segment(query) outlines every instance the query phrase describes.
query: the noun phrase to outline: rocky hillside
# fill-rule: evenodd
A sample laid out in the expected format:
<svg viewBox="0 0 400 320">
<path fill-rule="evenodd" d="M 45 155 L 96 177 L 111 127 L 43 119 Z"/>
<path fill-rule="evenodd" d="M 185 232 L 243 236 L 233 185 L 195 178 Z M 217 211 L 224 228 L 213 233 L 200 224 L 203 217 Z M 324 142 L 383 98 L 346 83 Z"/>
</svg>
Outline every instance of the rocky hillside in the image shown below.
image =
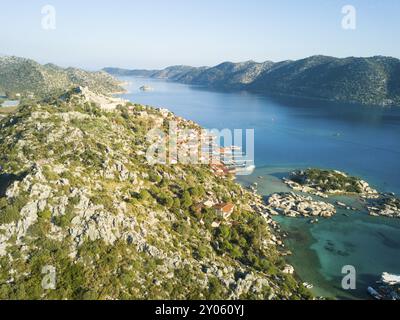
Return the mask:
<svg viewBox="0 0 400 320">
<path fill-rule="evenodd" d="M 266 71 L 249 86 L 251 90 L 288 95 L 301 96 L 336 101 L 341 101 L 377 105 L 400 105 L 400 60 L 388 57 L 354 58 L 355 57 L 341 59 L 323 56 L 315 56 L 292 62 L 284 62 Z"/>
<path fill-rule="evenodd" d="M 75 86 L 88 86 L 93 92 L 111 93 L 123 91 L 119 81 L 118 81 L 108 74 L 104 72 L 90 72 L 73 68 L 64 69 L 53 64 L 42 65 L 32 60 L 18 57 L 0 57 L 0 92 L 7 93 L 10 97 L 20 94 L 23 96 L 32 96 L 41 97 L 63 91 L 67 88 Z"/>
<path fill-rule="evenodd" d="M 261 199 L 225 177 L 216 176 L 208 165 L 149 165 L 144 155 L 148 145 L 145 137 L 149 129 L 157 127 L 167 132 L 169 120 L 177 120 L 181 128 L 201 129 L 195 124 L 178 118 L 172 113 L 97 95 L 85 88 L 77 88 L 45 102 L 22 105 L 17 112 L 1 119 L 0 128 L 0 299 L 240 299 L 301 299 L 310 297 L 305 288 L 290 275 L 282 257 L 284 253 L 279 226 L 264 212 Z M 53 270 L 56 274 L 54 288 L 43 287 L 45 270 Z M 220 215 L 220 203 L 230 203 L 231 215 Z"/>
<path fill-rule="evenodd" d="M 130 76 L 147 77 L 159 79 L 165 79 L 188 84 L 203 85 L 215 88 L 233 89 L 237 89 L 243 86 L 251 83 L 264 71 L 273 65 L 273 62 L 258 63 L 251 61 L 240 63 L 225 62 L 212 68 L 204 67 L 197 68 L 186 66 L 172 66 L 162 70 L 131 70 L 112 68 L 105 68 L 104 71 L 116 76 Z"/>
<path fill-rule="evenodd" d="M 313 56 L 302 60 L 292 61 L 256 63 L 252 61 L 241 63 L 235 63 L 227 62 L 211 68 L 193 68 L 189 67 L 181 68 L 171 67 L 174 71 L 170 77 L 169 72 L 155 71 L 146 72 L 142 70 L 140 72 L 133 70 L 129 72 L 119 69 L 104 69 L 114 75 L 127 75 L 153 77 L 157 78 L 162 73 L 164 78 L 190 84 L 202 85 L 217 88 L 246 90 L 276 95 L 284 95 L 304 97 L 325 100 L 366 104 L 383 106 L 390 105 L 400 106 L 400 60 L 395 58 L 379 56 L 367 58 L 357 58 L 353 57 L 341 59 L 327 56 Z"/>
<path fill-rule="evenodd" d="M 240 63 L 225 62 L 215 67 L 202 70 L 193 75 L 189 73 L 176 78 L 176 80 L 181 82 L 200 85 L 206 84 L 209 86 L 216 88 L 235 89 L 239 89 L 251 83 L 266 70 L 274 64 L 272 62 L 258 63 L 251 61 Z"/>
</svg>

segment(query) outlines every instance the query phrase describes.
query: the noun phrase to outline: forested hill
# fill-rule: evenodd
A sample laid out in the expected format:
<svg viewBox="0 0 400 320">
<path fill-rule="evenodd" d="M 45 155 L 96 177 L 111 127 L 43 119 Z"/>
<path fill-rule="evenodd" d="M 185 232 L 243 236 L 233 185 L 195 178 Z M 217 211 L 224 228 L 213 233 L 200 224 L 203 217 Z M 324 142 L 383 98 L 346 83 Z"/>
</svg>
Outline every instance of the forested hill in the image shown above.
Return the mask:
<svg viewBox="0 0 400 320">
<path fill-rule="evenodd" d="M 120 82 L 105 72 L 90 72 L 75 68 L 62 68 L 52 64 L 41 65 L 33 60 L 18 57 L 0 56 L 0 92 L 12 97 L 16 95 L 27 96 L 35 96 L 42 97 L 59 91 L 60 92 L 66 88 L 76 86 L 85 86 L 95 92 L 104 93 L 113 93 L 123 91 Z"/>
<path fill-rule="evenodd" d="M 284 61 L 275 63 L 270 61 L 259 63 L 252 61 L 238 63 L 226 62 L 213 67 L 205 67 L 197 68 L 185 66 L 174 66 L 161 70 L 130 70 L 111 68 L 105 68 L 104 71 L 117 76 L 139 76 L 166 79 L 188 84 L 193 84 L 222 89 L 245 90 L 269 94 L 297 96 L 327 100 L 385 106 L 386 105 L 400 105 L 400 60 L 392 57 L 377 56 L 366 58 L 351 57 L 347 58 L 338 58 L 326 56 L 314 56 L 294 61 Z"/>
</svg>

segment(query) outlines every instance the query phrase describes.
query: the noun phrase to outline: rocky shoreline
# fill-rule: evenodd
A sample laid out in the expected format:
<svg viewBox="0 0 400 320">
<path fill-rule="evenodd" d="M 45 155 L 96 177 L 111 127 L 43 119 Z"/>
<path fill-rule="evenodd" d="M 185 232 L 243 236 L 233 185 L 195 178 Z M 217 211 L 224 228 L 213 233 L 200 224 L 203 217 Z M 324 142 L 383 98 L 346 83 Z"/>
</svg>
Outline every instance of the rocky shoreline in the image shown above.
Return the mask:
<svg viewBox="0 0 400 320">
<path fill-rule="evenodd" d="M 336 213 L 336 209 L 334 205 L 321 201 L 316 201 L 311 198 L 313 197 L 308 197 L 300 195 L 299 195 L 292 192 L 288 193 L 280 193 L 274 194 L 269 197 L 267 202 L 268 204 L 267 208 L 271 214 L 276 215 L 281 214 L 290 217 L 296 217 L 300 216 L 305 217 L 322 217 L 327 218 L 331 217 Z"/>
<path fill-rule="evenodd" d="M 335 215 L 337 210 L 360 211 L 360 206 L 355 207 L 350 202 L 333 196 L 343 195 L 359 201 L 371 216 L 379 216 L 393 218 L 400 218 L 400 199 L 393 193 L 381 193 L 370 186 L 366 181 L 359 179 L 353 180 L 357 188 L 357 192 L 348 192 L 348 190 L 332 189 L 326 189 L 317 184 L 305 185 L 292 180 L 294 172 L 289 178 L 282 178 L 283 182 L 294 192 L 287 192 L 273 193 L 263 200 L 265 204 L 259 206 L 259 212 L 271 221 L 275 221 L 270 217 L 280 215 L 293 218 L 308 218 L 310 223 L 318 223 L 321 218 L 329 218 Z M 399 276 L 390 275 L 384 272 L 382 280 L 373 285 L 368 288 L 368 293 L 374 298 L 380 300 L 400 300 Z M 296 270 L 292 265 L 286 264 L 281 272 L 288 274 L 295 274 Z M 253 183 L 249 188 L 253 193 L 257 193 L 258 183 Z M 285 234 L 275 244 L 285 247 L 284 241 Z M 309 289 L 313 288 L 313 284 L 303 283 L 303 286 Z M 333 171 L 337 174 L 341 175 L 346 179 L 348 175 L 338 171 Z M 388 279 L 396 277 L 396 283 L 389 283 Z M 329 184 L 329 181 L 324 180 L 323 183 Z M 276 227 L 282 235 L 278 224 Z M 293 254 L 286 249 L 288 255 Z M 257 179 L 264 179 L 260 175 Z M 323 199 L 318 202 L 318 197 Z M 348 216 L 345 212 L 343 215 Z"/>
<path fill-rule="evenodd" d="M 335 170 L 306 169 L 308 170 L 298 170 L 291 173 L 288 178 L 283 178 L 283 182 L 292 190 L 298 192 L 313 195 L 325 199 L 337 195 L 347 195 L 358 196 L 363 203 L 368 213 L 372 216 L 381 216 L 395 218 L 400 218 L 400 201 L 394 193 L 381 193 L 374 189 L 364 180 L 349 176 L 345 173 Z M 325 209 L 333 205 L 320 201 L 314 201 L 310 198 L 300 196 L 292 192 L 292 196 L 287 196 L 272 195 L 272 204 L 280 210 L 273 210 L 281 214 L 293 217 L 302 216 L 319 216 L 321 211 L 325 217 L 329 217 L 335 214 L 336 210 L 328 210 L 328 214 Z M 358 209 L 336 200 L 337 207 L 355 211 Z M 305 204 L 300 205 L 296 202 L 304 202 Z M 308 210 L 303 210 L 305 206 Z"/>
<path fill-rule="evenodd" d="M 283 182 L 290 188 L 295 191 L 311 194 L 318 196 L 322 198 L 328 198 L 328 195 L 327 195 L 319 190 L 307 186 L 303 186 L 289 179 L 285 178 L 283 178 Z"/>
<path fill-rule="evenodd" d="M 371 216 L 382 216 L 394 218 L 400 218 L 400 199 L 396 198 L 394 194 L 380 194 L 379 198 L 368 201 L 367 210 Z"/>
</svg>

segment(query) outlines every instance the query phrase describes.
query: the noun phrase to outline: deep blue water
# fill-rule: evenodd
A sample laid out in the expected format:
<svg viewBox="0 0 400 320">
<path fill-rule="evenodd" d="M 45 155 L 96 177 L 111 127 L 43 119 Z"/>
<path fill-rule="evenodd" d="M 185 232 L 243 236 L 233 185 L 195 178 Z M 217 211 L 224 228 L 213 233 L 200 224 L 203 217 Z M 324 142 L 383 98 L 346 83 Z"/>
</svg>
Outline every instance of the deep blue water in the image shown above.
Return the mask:
<svg viewBox="0 0 400 320">
<path fill-rule="evenodd" d="M 325 102 L 284 98 L 272 98 L 243 92 L 237 93 L 215 92 L 181 84 L 156 80 L 129 78 L 129 93 L 123 96 L 136 102 L 157 106 L 163 106 L 184 117 L 195 121 L 207 128 L 255 129 L 255 157 L 257 167 L 274 165 L 295 166 L 314 166 L 339 169 L 360 176 L 388 191 L 400 193 L 400 108 L 386 108 L 336 104 Z M 138 88 L 145 83 L 151 85 L 155 90 L 151 92 L 141 92 Z"/>
<path fill-rule="evenodd" d="M 317 167 L 338 169 L 363 178 L 381 191 L 400 192 L 400 108 L 386 108 L 367 106 L 351 105 L 291 98 L 271 97 L 243 92 L 221 92 L 164 81 L 139 78 L 120 78 L 130 83 L 127 87 L 130 92 L 122 96 L 134 102 L 167 108 L 179 115 L 192 120 L 209 129 L 255 129 L 255 162 L 257 169 L 253 176 L 240 178 L 242 183 L 250 183 L 258 179 L 261 174 L 265 179 L 260 182 L 259 191 L 263 194 L 285 190 L 285 186 L 280 182 L 279 177 L 292 169 L 304 167 Z M 361 210 L 350 217 L 345 217 L 339 214 L 334 218 L 312 226 L 300 219 L 279 218 L 283 228 L 292 233 L 287 243 L 294 253 L 290 259 L 302 279 L 315 285 L 315 293 L 339 297 L 356 298 L 365 298 L 365 288 L 369 281 L 375 281 L 381 272 L 386 271 L 400 273 L 400 220 L 369 217 Z M 360 273 L 358 290 L 352 292 L 342 292 L 340 286 L 341 268 L 345 263 L 354 265 Z M 341 250 L 332 252 L 325 249 L 328 240 Z M 156 89 L 150 92 L 141 92 L 138 88 L 145 84 Z M 352 203 L 353 199 L 343 199 Z"/>
</svg>

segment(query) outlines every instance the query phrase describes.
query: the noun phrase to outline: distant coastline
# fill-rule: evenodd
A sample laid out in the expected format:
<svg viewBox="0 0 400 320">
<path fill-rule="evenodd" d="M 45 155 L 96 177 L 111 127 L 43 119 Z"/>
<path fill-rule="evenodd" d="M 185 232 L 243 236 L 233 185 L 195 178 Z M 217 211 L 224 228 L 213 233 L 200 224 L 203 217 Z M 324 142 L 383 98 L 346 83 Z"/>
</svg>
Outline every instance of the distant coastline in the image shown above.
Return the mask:
<svg viewBox="0 0 400 320">
<path fill-rule="evenodd" d="M 400 79 L 399 75 L 400 65 L 400 59 L 389 57 L 377 56 L 366 58 L 338 58 L 323 56 L 313 56 L 305 59 L 293 61 L 284 61 L 275 63 L 270 61 L 259 63 L 252 61 L 237 63 L 225 62 L 213 67 L 172 66 L 161 70 L 133 70 L 117 68 L 106 68 L 102 70 L 116 77 L 132 76 L 136 77 L 166 80 L 186 84 L 202 86 L 211 89 L 230 91 L 246 91 L 274 96 L 303 98 L 321 101 L 340 102 L 385 107 L 395 107 L 400 106 Z"/>
</svg>

